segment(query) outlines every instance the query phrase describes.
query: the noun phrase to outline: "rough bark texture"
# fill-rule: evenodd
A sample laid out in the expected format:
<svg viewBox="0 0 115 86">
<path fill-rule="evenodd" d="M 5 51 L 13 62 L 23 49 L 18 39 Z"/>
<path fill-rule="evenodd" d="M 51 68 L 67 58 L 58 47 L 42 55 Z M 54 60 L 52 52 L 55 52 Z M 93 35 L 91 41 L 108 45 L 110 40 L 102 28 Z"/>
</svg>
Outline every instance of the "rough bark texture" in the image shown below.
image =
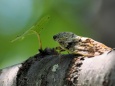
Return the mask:
<svg viewBox="0 0 115 86">
<path fill-rule="evenodd" d="M 77 55 L 70 54 L 64 55 L 58 54 L 55 50 L 51 49 L 45 49 L 45 50 L 38 54 L 30 58 L 23 63 L 21 64 L 16 65 L 0 70 L 0 86 L 115 86 L 115 51 L 113 50 L 110 52 L 106 52 L 102 55 L 90 58 Z"/>
</svg>

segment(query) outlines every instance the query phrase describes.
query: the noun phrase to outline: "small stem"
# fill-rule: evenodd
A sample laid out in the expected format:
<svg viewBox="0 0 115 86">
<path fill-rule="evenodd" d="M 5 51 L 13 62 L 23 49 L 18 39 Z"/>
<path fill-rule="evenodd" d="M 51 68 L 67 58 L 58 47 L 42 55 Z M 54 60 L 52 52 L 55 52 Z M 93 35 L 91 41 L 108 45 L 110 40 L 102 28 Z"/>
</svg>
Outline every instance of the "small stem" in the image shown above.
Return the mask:
<svg viewBox="0 0 115 86">
<path fill-rule="evenodd" d="M 34 32 L 37 36 L 39 44 L 39 49 L 42 50 L 42 43 L 40 38 L 40 34 L 33 30 L 30 31 Z"/>
</svg>

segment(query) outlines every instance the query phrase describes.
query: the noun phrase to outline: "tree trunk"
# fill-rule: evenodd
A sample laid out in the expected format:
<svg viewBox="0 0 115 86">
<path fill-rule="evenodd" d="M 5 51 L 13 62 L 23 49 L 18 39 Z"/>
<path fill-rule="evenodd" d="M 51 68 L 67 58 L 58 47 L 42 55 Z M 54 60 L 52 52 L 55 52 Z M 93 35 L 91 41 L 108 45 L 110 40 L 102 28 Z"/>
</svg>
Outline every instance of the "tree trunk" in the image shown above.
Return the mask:
<svg viewBox="0 0 115 86">
<path fill-rule="evenodd" d="M 60 54 L 59 54 L 53 49 L 44 49 L 46 50 L 42 51 L 34 56 L 30 58 L 24 62 L 20 64 L 0 70 L 0 86 L 115 86 L 115 52 L 114 50 L 106 52 L 103 54 L 99 56 L 92 57 L 90 58 L 77 55 L 69 54 L 64 55 Z"/>
</svg>

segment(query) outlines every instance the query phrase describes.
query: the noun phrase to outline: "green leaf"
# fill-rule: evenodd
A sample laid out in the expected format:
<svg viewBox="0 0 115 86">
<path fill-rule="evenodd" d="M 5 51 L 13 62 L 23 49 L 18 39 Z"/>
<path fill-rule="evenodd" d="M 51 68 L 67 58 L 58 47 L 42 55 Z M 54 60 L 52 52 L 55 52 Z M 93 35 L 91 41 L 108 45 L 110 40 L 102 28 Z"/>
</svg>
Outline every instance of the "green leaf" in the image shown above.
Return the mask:
<svg viewBox="0 0 115 86">
<path fill-rule="evenodd" d="M 50 16 L 48 15 L 46 16 L 45 16 L 39 21 L 35 24 L 35 26 L 34 30 L 36 30 L 39 34 L 42 30 L 44 25 L 50 20 Z"/>
<path fill-rule="evenodd" d="M 16 37 L 16 38 L 11 41 L 12 42 L 16 41 L 20 39 L 24 39 L 25 37 L 26 36 L 32 34 L 33 34 L 37 35 L 38 39 L 38 41 L 40 41 L 40 37 L 38 37 L 43 28 L 44 25 L 49 21 L 50 17 L 49 15 L 43 17 L 39 20 L 38 18 L 38 21 L 30 28 L 21 35 Z"/>
</svg>

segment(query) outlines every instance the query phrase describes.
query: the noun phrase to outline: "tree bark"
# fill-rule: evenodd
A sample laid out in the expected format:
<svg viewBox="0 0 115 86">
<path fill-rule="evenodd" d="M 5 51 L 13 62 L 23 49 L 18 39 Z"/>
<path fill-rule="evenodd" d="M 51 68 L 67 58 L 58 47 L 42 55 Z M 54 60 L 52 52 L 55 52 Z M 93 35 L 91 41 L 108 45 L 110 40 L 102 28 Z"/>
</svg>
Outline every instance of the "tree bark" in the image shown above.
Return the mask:
<svg viewBox="0 0 115 86">
<path fill-rule="evenodd" d="M 64 54 L 66 55 L 59 54 L 53 49 L 48 49 L 48 48 L 43 51 L 30 58 L 24 62 L 20 64 L 15 65 L 11 67 L 10 67 L 0 70 L 0 86 L 115 86 L 115 50 L 109 51 L 99 56 L 92 57 L 90 58 L 78 55 L 70 54 Z"/>
</svg>

